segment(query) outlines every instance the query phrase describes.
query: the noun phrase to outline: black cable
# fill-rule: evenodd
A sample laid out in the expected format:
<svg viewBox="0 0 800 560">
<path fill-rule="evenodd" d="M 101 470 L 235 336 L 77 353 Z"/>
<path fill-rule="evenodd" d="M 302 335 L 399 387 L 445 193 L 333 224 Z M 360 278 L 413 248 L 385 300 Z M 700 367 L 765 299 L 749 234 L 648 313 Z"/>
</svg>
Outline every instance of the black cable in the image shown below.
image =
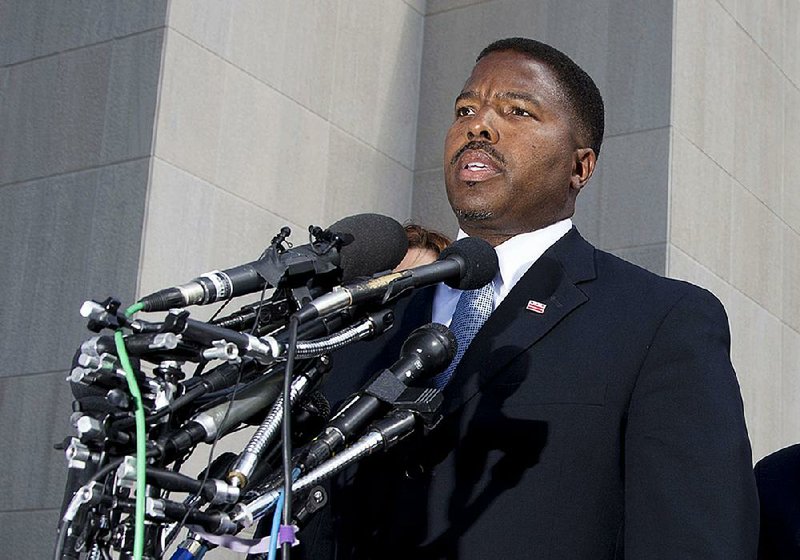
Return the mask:
<svg viewBox="0 0 800 560">
<path fill-rule="evenodd" d="M 289 322 L 289 341 L 286 356 L 286 368 L 283 391 L 283 424 L 282 428 L 283 450 L 284 496 L 284 506 L 282 520 L 282 524 L 287 527 L 292 526 L 292 512 L 291 508 L 292 496 L 292 485 L 293 481 L 292 472 L 291 419 L 291 383 L 296 350 L 299 319 L 293 315 Z M 281 544 L 282 560 L 289 560 L 292 542 Z"/>
<path fill-rule="evenodd" d="M 153 423 L 168 414 L 176 411 L 204 394 L 208 390 L 201 384 L 197 384 L 191 389 L 150 416 L 146 417 L 147 424 Z M 114 427 L 119 430 L 124 430 L 133 426 L 135 422 L 134 417 L 130 417 L 122 419 L 115 423 Z"/>
<path fill-rule="evenodd" d="M 213 456 L 218 442 L 221 437 L 221 430 L 218 430 L 212 443 L 199 492 L 187 498 L 186 503 L 192 503 L 187 508 L 186 512 L 181 520 L 175 528 L 169 534 L 165 543 L 164 547 L 165 551 L 173 542 L 200 500 L 200 493 L 208 480 L 211 465 L 213 460 Z M 219 425 L 224 426 L 229 416 L 241 380 L 244 362 L 240 362 L 238 368 L 236 381 L 234 385 L 234 389 L 231 393 L 225 413 L 222 420 Z M 259 300 L 261 304 L 263 304 L 268 284 L 266 282 L 262 289 Z M 260 317 L 261 307 L 259 307 L 259 311 L 256 317 L 256 322 L 253 328 L 254 331 Z"/>
<path fill-rule="evenodd" d="M 54 560 L 63 560 L 63 551 L 66 539 L 67 534 L 71 525 L 71 521 L 64 521 L 60 526 L 56 546 L 54 552 Z"/>
<path fill-rule="evenodd" d="M 214 321 L 219 315 L 228 305 L 233 299 L 233 296 L 231 296 L 223 302 L 223 303 L 216 311 L 208 321 L 210 323 Z M 262 290 L 262 294 L 263 292 L 265 290 Z"/>
<path fill-rule="evenodd" d="M 202 489 L 205 485 L 209 476 L 209 468 L 213 460 L 214 453 L 218 442 L 221 436 L 220 430 L 218 431 L 212 443 L 208 456 L 207 463 L 199 489 L 186 502 L 193 502 L 187 509 L 185 514 L 175 529 L 171 531 L 165 544 L 164 549 L 168 548 L 177 536 L 178 532 L 183 528 L 190 515 L 194 510 L 201 497 Z M 231 393 L 225 413 L 219 426 L 224 426 L 228 417 L 237 393 L 238 386 L 241 376 L 242 368 L 240 363 L 239 371 L 236 382 L 234 386 L 235 390 Z"/>
<path fill-rule="evenodd" d="M 152 479 L 161 489 L 169 491 L 175 491 L 202 494 L 206 501 L 211 501 L 215 493 L 215 485 L 207 483 L 204 485 L 198 480 L 174 471 L 148 466 L 146 476 L 148 481 Z"/>
</svg>

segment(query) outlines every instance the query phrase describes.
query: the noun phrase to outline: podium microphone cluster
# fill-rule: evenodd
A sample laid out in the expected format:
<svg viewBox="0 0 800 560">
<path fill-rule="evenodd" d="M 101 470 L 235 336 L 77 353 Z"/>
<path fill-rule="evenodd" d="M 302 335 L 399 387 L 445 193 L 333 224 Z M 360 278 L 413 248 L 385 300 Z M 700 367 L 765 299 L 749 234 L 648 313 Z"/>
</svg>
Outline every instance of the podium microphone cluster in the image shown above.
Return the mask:
<svg viewBox="0 0 800 560">
<path fill-rule="evenodd" d="M 310 273 L 326 277 L 341 272 L 341 278 L 346 281 L 391 269 L 401 262 L 408 248 L 408 241 L 403 227 L 394 219 L 378 214 L 365 213 L 343 218 L 329 227 L 327 231 L 338 236 L 341 241 L 339 246 L 330 247 L 324 252 L 320 251 L 318 243 L 298 246 L 279 254 L 269 252 L 258 260 L 221 271 L 217 270 L 206 273 L 184 284 L 158 291 L 140 299 L 146 312 L 161 311 L 193 305 L 201 305 L 223 301 L 242 295 L 259 292 L 266 285 L 270 287 L 281 287 L 294 272 L 305 274 Z"/>
<path fill-rule="evenodd" d="M 295 314 L 301 323 L 325 316 L 351 306 L 369 302 L 388 301 L 409 290 L 432 285 L 441 282 L 459 290 L 473 290 L 478 289 L 491 282 L 498 270 L 498 261 L 496 252 L 487 242 L 478 238 L 468 237 L 456 241 L 445 249 L 434 263 L 403 271 L 390 273 L 359 282 L 349 284 L 317 298 L 302 306 Z"/>
</svg>

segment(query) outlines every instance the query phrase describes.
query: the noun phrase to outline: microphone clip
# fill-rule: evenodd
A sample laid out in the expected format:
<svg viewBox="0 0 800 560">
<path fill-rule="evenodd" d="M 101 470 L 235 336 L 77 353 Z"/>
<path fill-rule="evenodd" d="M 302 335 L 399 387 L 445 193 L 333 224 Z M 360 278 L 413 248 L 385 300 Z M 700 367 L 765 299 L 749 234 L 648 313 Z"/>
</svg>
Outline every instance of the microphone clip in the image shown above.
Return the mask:
<svg viewBox="0 0 800 560">
<path fill-rule="evenodd" d="M 107 328 L 109 329 L 116 330 L 128 324 L 128 319 L 119 310 L 121 302 L 113 297 L 109 297 L 101 302 L 90 300 L 84 302 L 80 309 L 80 314 L 84 317 L 88 319 L 87 328 L 93 332 L 98 333 Z"/>
<path fill-rule="evenodd" d="M 430 387 L 418 387 L 406 385 L 387 369 L 383 369 L 370 383 L 365 389 L 364 392 L 390 405 L 395 409 L 403 409 L 411 411 L 421 420 L 425 435 L 437 426 L 442 416 L 439 411 L 443 402 L 443 396 L 440 390 Z"/>
</svg>

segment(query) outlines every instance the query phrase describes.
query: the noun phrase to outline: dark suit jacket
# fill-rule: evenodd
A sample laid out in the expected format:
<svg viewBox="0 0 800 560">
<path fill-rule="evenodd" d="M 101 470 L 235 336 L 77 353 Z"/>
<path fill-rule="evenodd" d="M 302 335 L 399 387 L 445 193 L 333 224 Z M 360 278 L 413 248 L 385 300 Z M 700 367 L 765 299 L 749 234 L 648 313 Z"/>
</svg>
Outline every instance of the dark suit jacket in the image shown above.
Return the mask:
<svg viewBox="0 0 800 560">
<path fill-rule="evenodd" d="M 800 556 L 800 444 L 795 444 L 775 452 L 761 459 L 754 468 L 760 500 L 761 516 L 761 528 L 758 560 L 797 560 Z"/>
<path fill-rule="evenodd" d="M 738 383 L 730 363 L 728 320 L 720 303 L 709 292 L 683 282 L 661 278 L 592 247 L 573 229 L 538 259 L 481 328 L 444 392 L 444 420 L 429 436 L 409 439 L 387 453 L 368 458 L 339 478 L 331 492 L 330 508 L 300 535 L 308 558 L 502 559 L 593 560 L 616 559 L 755 559 L 758 536 L 758 505 Z M 397 307 L 398 323 L 392 333 L 334 356 L 334 371 L 327 377 L 326 392 L 335 401 L 357 390 L 369 375 L 395 361 L 402 341 L 412 329 L 430 320 L 432 291 L 426 289 Z M 530 299 L 546 305 L 543 314 L 525 310 Z"/>
</svg>

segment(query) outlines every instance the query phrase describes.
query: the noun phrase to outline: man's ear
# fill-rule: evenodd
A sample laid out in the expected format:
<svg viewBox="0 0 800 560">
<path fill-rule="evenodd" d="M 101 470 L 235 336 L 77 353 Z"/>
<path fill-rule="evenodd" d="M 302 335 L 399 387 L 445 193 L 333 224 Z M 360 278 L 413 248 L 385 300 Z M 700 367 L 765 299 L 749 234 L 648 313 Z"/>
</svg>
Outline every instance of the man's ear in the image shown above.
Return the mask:
<svg viewBox="0 0 800 560">
<path fill-rule="evenodd" d="M 595 169 L 597 158 L 596 154 L 592 148 L 579 148 L 574 151 L 574 155 L 571 182 L 571 187 L 578 192 L 588 182 Z"/>
</svg>

